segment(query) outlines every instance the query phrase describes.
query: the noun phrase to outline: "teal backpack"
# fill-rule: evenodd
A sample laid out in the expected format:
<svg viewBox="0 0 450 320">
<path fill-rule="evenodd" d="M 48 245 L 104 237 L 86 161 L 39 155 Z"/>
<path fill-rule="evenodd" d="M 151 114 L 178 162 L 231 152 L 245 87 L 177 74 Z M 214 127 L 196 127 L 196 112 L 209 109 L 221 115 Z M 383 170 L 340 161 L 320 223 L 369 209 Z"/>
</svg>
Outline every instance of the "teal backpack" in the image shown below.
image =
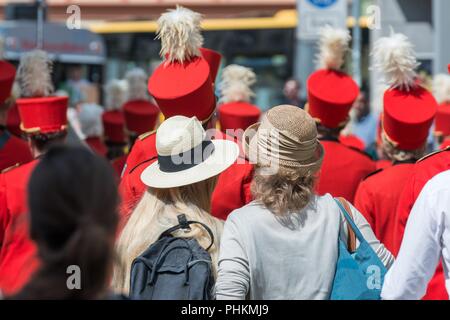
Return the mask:
<svg viewBox="0 0 450 320">
<path fill-rule="evenodd" d="M 387 271 L 382 262 L 366 240 L 354 222 L 351 216 L 340 201 L 335 199 L 349 226 L 360 243 L 359 247 L 353 253 L 349 252 L 348 245 L 339 236 L 337 265 L 330 298 L 332 300 L 380 300 L 381 290 L 385 275 Z"/>
</svg>

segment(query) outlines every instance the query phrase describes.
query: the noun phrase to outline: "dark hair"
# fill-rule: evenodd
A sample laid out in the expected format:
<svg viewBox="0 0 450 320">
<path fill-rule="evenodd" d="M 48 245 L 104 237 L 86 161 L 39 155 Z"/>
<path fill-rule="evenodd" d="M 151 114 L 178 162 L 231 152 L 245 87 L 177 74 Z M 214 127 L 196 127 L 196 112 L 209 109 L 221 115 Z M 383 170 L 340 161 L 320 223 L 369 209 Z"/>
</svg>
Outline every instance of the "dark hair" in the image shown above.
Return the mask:
<svg viewBox="0 0 450 320">
<path fill-rule="evenodd" d="M 46 152 L 47 150 L 53 146 L 60 144 L 63 142 L 67 135 L 67 131 L 65 130 L 53 133 L 43 134 L 41 133 L 37 134 L 33 134 L 29 136 L 32 142 L 38 151 L 42 152 Z"/>
<path fill-rule="evenodd" d="M 114 241 L 118 220 L 117 208 L 118 202 L 117 188 L 113 171 L 108 162 L 82 147 L 57 146 L 50 149 L 43 157 L 32 174 L 28 188 L 28 200 L 31 224 L 30 229 L 31 237 L 37 245 L 41 266 L 16 299 L 93 299 L 100 298 L 105 294 L 113 261 Z M 79 266 L 81 289 L 68 289 L 69 266 Z"/>
</svg>

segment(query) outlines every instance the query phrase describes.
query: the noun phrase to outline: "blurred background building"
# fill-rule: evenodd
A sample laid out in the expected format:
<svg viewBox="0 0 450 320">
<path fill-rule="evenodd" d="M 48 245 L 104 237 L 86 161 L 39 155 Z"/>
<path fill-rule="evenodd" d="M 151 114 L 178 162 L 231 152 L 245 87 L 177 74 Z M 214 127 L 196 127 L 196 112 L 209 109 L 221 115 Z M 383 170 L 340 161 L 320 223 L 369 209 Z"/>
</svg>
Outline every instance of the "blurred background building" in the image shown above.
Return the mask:
<svg viewBox="0 0 450 320">
<path fill-rule="evenodd" d="M 156 19 L 166 9 L 181 4 L 204 14 L 205 46 L 220 51 L 224 56 L 224 64 L 236 63 L 253 68 L 258 76 L 256 104 L 265 109 L 283 101 L 283 87 L 286 80 L 295 76 L 303 82 L 302 91 L 304 96 L 304 80 L 314 68 L 314 49 L 302 54 L 297 43 L 297 27 L 299 23 L 296 0 L 79 0 L 75 1 L 61 0 L 46 0 L 44 12 L 45 21 L 43 47 L 54 54 L 56 82 L 65 82 L 68 76 L 67 68 L 71 65 L 82 65 L 84 76 L 94 84 L 105 83 L 108 79 L 122 77 L 127 70 L 135 66 L 143 67 L 150 72 L 161 61 L 158 54 L 160 47 L 159 41 L 155 41 Z M 446 0 L 306 0 L 318 4 L 332 4 L 338 1 L 346 1 L 348 14 L 345 23 L 351 31 L 360 34 L 356 48 L 361 61 L 358 68 L 353 67 L 350 53 L 347 66 L 349 72 L 357 70 L 361 84 L 369 85 L 377 82 L 378 75 L 369 72 L 371 43 L 379 37 L 387 34 L 392 26 L 396 31 L 405 33 L 413 40 L 424 70 L 427 75 L 444 70 L 445 63 L 450 62 L 450 41 L 446 41 L 450 27 L 448 16 L 450 9 L 450 1 Z M 36 30 L 36 2 L 24 0 L 16 1 L 0 0 L 0 35 L 6 38 L 5 58 L 16 62 L 21 53 L 35 46 Z M 81 30 L 69 30 L 65 24 L 72 13 L 66 11 L 74 3 L 81 8 Z M 380 29 L 369 29 L 374 5 L 379 9 Z M 310 63 L 299 70 L 297 61 L 301 59 Z"/>
</svg>

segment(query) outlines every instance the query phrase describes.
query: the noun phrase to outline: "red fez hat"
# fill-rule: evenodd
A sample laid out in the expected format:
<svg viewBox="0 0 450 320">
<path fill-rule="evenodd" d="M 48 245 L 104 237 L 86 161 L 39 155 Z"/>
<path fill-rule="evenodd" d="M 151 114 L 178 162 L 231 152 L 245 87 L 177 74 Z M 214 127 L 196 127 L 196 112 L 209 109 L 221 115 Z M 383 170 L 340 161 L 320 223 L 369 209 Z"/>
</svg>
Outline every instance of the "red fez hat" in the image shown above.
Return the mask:
<svg viewBox="0 0 450 320">
<path fill-rule="evenodd" d="M 328 128 L 337 128 L 347 120 L 349 112 L 352 107 L 354 102 L 358 96 L 359 90 L 358 86 L 352 78 L 346 74 L 342 72 L 334 70 L 324 70 L 317 71 L 310 76 L 307 83 L 308 95 L 308 110 L 312 117 L 318 120 L 324 126 Z"/>
<path fill-rule="evenodd" d="M 123 110 L 124 114 L 126 127 L 128 131 L 135 133 L 139 135 L 152 130 L 155 128 L 156 122 L 159 112 L 158 107 L 148 101 L 144 100 L 134 100 L 128 102 L 123 106 Z"/>
<path fill-rule="evenodd" d="M 250 126 L 258 122 L 260 117 L 261 113 L 260 109 L 256 106 L 252 104 L 245 102 L 229 102 L 231 103 L 222 104 L 219 108 L 219 118 L 221 129 L 224 132 L 231 129 L 236 130 L 241 129 L 246 130 Z"/>
<path fill-rule="evenodd" d="M 126 143 L 125 130 L 125 123 L 124 116 L 122 111 L 114 110 L 116 111 L 108 111 L 103 113 L 102 118 L 103 125 L 104 129 L 104 135 L 105 141 L 115 143 L 124 144 Z"/>
<path fill-rule="evenodd" d="M 390 89 L 385 92 L 384 99 L 383 129 L 389 139 L 396 143 L 398 148 L 402 150 L 411 151 L 420 148 L 426 141 L 437 110 L 437 103 L 432 94 L 421 86 L 416 86 L 408 91 L 397 89 Z"/>
<path fill-rule="evenodd" d="M 450 136 L 450 103 L 443 103 L 438 107 L 436 116 L 435 125 L 435 131 L 436 135 L 447 137 L 445 136 Z"/>
<path fill-rule="evenodd" d="M 210 76 L 213 83 L 215 83 L 216 78 L 220 67 L 222 57 L 221 54 L 213 50 L 206 48 L 200 48 L 203 57 L 208 63 L 210 67 Z"/>
<path fill-rule="evenodd" d="M 11 92 L 16 73 L 16 71 L 15 67 L 11 64 L 5 61 L 0 61 L 0 104 L 2 104 L 11 96 Z"/>
<path fill-rule="evenodd" d="M 29 134 L 38 133 L 46 134 L 50 133 L 54 133 L 66 130 L 67 126 L 67 117 L 68 97 L 57 97 L 54 96 L 50 97 L 24 98 L 16 100 L 21 120 L 21 130 Z"/>
<path fill-rule="evenodd" d="M 21 128 L 20 127 L 21 121 L 18 109 L 17 104 L 14 104 L 8 111 L 7 116 L 6 125 L 9 131 L 15 135 L 17 136 L 21 136 L 22 132 Z"/>
</svg>

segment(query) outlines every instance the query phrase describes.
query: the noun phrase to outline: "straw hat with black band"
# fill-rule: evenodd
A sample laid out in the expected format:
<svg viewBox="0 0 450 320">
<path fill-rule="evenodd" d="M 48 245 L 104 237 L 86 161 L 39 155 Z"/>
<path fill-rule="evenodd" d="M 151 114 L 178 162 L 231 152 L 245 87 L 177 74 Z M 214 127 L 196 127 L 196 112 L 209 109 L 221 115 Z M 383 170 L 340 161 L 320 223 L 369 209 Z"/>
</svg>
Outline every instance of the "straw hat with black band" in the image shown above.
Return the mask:
<svg viewBox="0 0 450 320">
<path fill-rule="evenodd" d="M 263 117 L 261 122 L 251 126 L 246 130 L 243 137 L 244 151 L 251 162 L 256 163 L 261 167 L 266 167 L 275 165 L 281 168 L 292 169 L 301 171 L 305 173 L 314 173 L 320 170 L 324 155 L 324 150 L 318 139 L 317 127 L 313 118 L 305 111 L 295 106 L 285 105 L 281 105 L 270 109 Z"/>
<path fill-rule="evenodd" d="M 203 127 L 200 121 L 195 117 L 190 118 L 182 116 L 174 116 L 162 123 L 156 133 L 156 147 L 158 154 L 157 161 L 144 170 L 141 176 L 141 181 L 149 187 L 164 189 L 184 186 L 206 180 L 219 174 L 225 170 L 234 163 L 239 154 L 239 147 L 233 141 L 225 140 L 209 140 Z"/>
</svg>

